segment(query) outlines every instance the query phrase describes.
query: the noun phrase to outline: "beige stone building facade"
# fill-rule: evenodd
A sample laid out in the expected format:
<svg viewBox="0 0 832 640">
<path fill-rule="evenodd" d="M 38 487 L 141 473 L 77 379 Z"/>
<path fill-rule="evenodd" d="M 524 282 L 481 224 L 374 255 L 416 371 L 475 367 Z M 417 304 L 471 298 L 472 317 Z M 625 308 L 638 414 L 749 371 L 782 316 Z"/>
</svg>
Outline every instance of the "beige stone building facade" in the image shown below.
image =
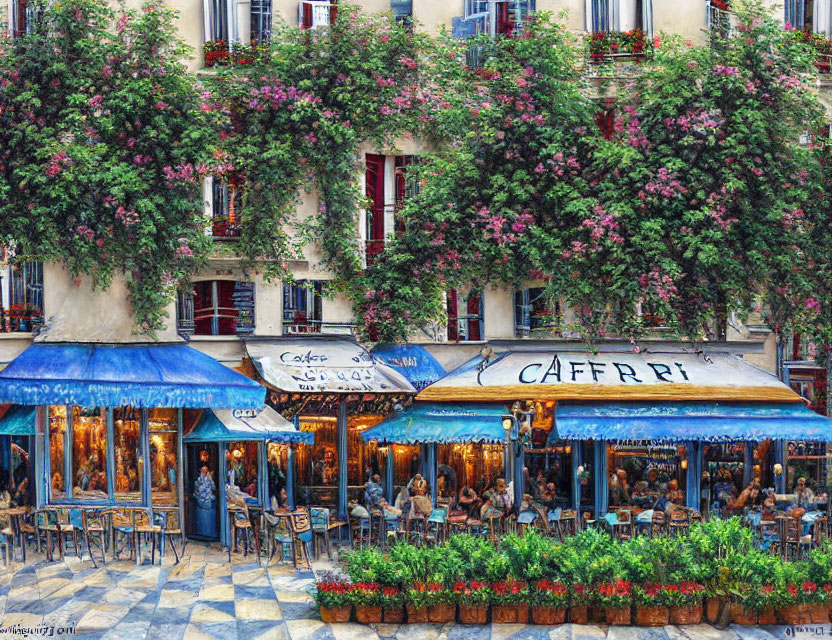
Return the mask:
<svg viewBox="0 0 832 640">
<path fill-rule="evenodd" d="M 289 264 L 295 282 L 265 281 L 260 276 L 242 273 L 236 259 L 218 256 L 195 280 L 193 290 L 184 292 L 168 308 L 169 324 L 156 338 L 167 341 L 185 335 L 191 344 L 225 362 L 238 364 L 243 353 L 241 337 L 332 334 L 349 335 L 353 329 L 353 314 L 346 298 L 320 296 L 321 282 L 331 279 L 315 246 L 308 246 L 301 259 Z M 457 34 L 502 31 L 526 11 L 547 11 L 560 17 L 574 31 L 643 29 L 651 33 L 677 33 L 695 42 L 704 42 L 715 8 L 706 0 L 381 0 L 357 2 L 367 12 L 386 12 L 411 20 L 414 27 L 436 35 L 443 30 Z M 26 348 L 38 328 L 52 340 L 115 341 L 136 340 L 123 280 L 117 279 L 107 291 L 93 291 L 87 281 L 75 281 L 58 264 L 39 266 L 24 273 L 3 263 L 0 273 L 0 306 L 5 312 L 0 334 L 0 367 Z M 540 283 L 531 282 L 519 290 L 489 287 L 482 291 L 449 293 L 447 326 L 423 327 L 412 335 L 412 341 L 426 345 L 448 371 L 478 352 L 488 341 L 575 340 L 578 336 L 567 331 L 555 335 L 550 331 L 547 311 L 542 305 Z M 244 44 L 267 35 L 278 22 L 315 28 L 329 21 L 338 6 L 325 0 L 167 0 L 178 11 L 181 36 L 195 51 L 189 65 L 194 72 L 204 72 L 205 42 L 222 41 Z M 363 190 L 372 193 L 372 208 L 357 212 L 361 252 L 371 260 L 395 228 L 394 212 L 398 202 L 410 192 L 405 169 L 424 148 L 417 140 L 403 140 L 397 149 L 361 148 L 367 169 L 358 176 Z M 759 317 L 742 322 L 732 316 L 714 341 L 728 341 L 751 362 L 771 371 L 776 367 L 774 339 Z M 233 245 L 237 221 L 227 216 L 234 196 L 227 186 L 206 181 L 204 189 L 207 230 L 220 243 Z M 786 5 L 771 2 L 772 12 L 786 22 L 799 22 L 829 36 L 832 30 L 829 1 L 787 0 Z M 24 29 L 29 9 L 25 0 L 8 0 L 2 7 L 4 22 L 14 32 Z M 297 210 L 300 219 L 319 210 L 315 192 L 305 194 Z M 17 304 L 37 308 L 35 322 L 16 317 L 11 311 Z M 660 341 L 667 334 L 658 326 L 653 337 Z M 569 310 L 564 310 L 565 324 L 569 325 Z M 128 5 L 138 5 L 140 0 L 128 0 Z"/>
</svg>

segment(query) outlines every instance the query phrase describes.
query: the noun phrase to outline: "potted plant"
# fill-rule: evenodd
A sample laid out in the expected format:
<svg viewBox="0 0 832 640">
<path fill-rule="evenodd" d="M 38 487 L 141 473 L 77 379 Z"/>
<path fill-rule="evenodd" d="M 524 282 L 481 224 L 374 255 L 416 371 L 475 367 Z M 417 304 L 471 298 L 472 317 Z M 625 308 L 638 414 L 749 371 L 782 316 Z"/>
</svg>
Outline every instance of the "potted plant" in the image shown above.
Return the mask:
<svg viewBox="0 0 832 640">
<path fill-rule="evenodd" d="M 320 608 L 321 619 L 326 623 L 349 622 L 352 607 L 350 591 L 350 585 L 340 580 L 324 580 L 316 583 L 316 590 L 314 597 Z"/>
<path fill-rule="evenodd" d="M 383 621 L 386 623 L 400 623 L 404 622 L 404 597 L 401 591 L 397 587 L 389 586 L 383 586 L 381 589 L 380 599 L 383 615 Z"/>
<path fill-rule="evenodd" d="M 683 582 L 678 585 L 668 585 L 669 622 L 673 625 L 694 625 L 702 623 L 703 609 L 704 586 L 694 582 Z"/>
<path fill-rule="evenodd" d="M 811 624 L 813 612 L 817 616 L 813 606 L 820 600 L 816 583 L 804 581 L 799 584 L 789 583 L 784 592 L 781 592 L 780 605 L 777 610 L 778 615 L 786 625 Z"/>
<path fill-rule="evenodd" d="M 574 584 L 570 590 L 569 611 L 569 620 L 574 624 L 588 624 L 588 604 L 591 598 L 591 590 L 580 584 Z"/>
<path fill-rule="evenodd" d="M 411 585 L 407 592 L 405 599 L 408 623 L 428 623 L 428 609 L 430 597 L 425 583 L 421 582 L 416 582 Z"/>
<path fill-rule="evenodd" d="M 456 593 L 459 610 L 459 622 L 463 624 L 487 624 L 488 604 L 491 598 L 491 591 L 486 583 L 477 581 L 473 581 L 466 583 L 460 581 L 455 584 L 454 591 Z"/>
<path fill-rule="evenodd" d="M 746 610 L 753 610 L 757 616 L 757 624 L 762 625 L 772 625 L 777 624 L 777 617 L 775 611 L 778 604 L 779 595 L 774 586 L 769 584 L 753 588 L 748 592 L 744 602 L 744 606 Z"/>
<path fill-rule="evenodd" d="M 442 583 L 429 583 L 427 592 L 428 600 L 428 618 L 431 623 L 445 623 L 454 621 L 456 614 L 456 595 L 453 590 L 447 589 Z"/>
<path fill-rule="evenodd" d="M 630 581 L 619 579 L 614 582 L 598 584 L 595 589 L 595 600 L 605 612 L 606 623 L 610 625 L 629 625 L 631 621 L 632 589 Z"/>
<path fill-rule="evenodd" d="M 350 591 L 352 603 L 355 609 L 356 619 L 359 623 L 365 624 L 380 623 L 382 618 L 381 590 L 379 585 L 375 583 L 358 583 L 353 585 Z"/>
<path fill-rule="evenodd" d="M 510 580 L 494 583 L 492 587 L 492 622 L 499 623 L 528 623 L 528 610 L 529 592 L 525 583 L 521 581 Z"/>
<path fill-rule="evenodd" d="M 566 609 L 569 599 L 568 591 L 565 585 L 546 579 L 542 579 L 535 583 L 532 595 L 532 619 L 535 625 L 549 625 L 562 624 L 565 620 Z"/>
<path fill-rule="evenodd" d="M 670 587 L 676 585 L 662 585 L 655 583 L 647 583 L 634 589 L 635 613 L 635 624 L 639 626 L 666 626 L 669 622 L 669 611 L 668 604 Z"/>
</svg>

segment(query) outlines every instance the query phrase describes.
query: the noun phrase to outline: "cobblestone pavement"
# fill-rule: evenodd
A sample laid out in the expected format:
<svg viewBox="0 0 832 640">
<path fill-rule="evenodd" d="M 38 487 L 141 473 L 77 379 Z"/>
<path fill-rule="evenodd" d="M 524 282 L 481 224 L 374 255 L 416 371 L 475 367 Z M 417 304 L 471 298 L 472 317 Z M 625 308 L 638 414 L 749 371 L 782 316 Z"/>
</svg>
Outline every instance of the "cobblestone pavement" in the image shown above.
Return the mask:
<svg viewBox="0 0 832 640">
<path fill-rule="evenodd" d="M 539 627 L 532 625 L 493 624 L 482 626 L 454 625 L 378 625 L 373 627 L 356 624 L 329 625 L 322 622 L 308 591 L 314 582 L 311 574 L 296 573 L 290 565 L 274 563 L 267 569 L 236 553 L 230 566 L 226 555 L 215 546 L 188 543 L 186 558 L 174 566 L 172 554 L 167 553 L 162 566 L 112 560 L 96 569 L 90 560 L 67 556 L 62 562 L 31 561 L 0 569 L 0 638 L 38 637 L 33 627 L 51 629 L 52 638 L 68 628 L 74 628 L 73 639 L 106 640 L 195 640 L 200 639 L 247 640 L 467 640 L 773 640 L 830 636 L 832 629 L 818 625 L 796 634 L 794 629 L 782 627 L 748 628 L 731 626 L 723 631 L 707 625 L 692 627 L 639 628 L 566 625 L 558 627 Z M 332 570 L 334 565 L 324 561 L 315 565 L 316 572 Z"/>
</svg>

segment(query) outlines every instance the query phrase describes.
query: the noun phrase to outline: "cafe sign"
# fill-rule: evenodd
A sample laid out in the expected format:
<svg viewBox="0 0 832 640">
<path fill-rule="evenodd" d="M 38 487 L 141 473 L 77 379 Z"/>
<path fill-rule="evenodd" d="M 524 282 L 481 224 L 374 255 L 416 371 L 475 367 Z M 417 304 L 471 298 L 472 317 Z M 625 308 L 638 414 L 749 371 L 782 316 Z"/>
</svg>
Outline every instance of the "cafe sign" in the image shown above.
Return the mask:
<svg viewBox="0 0 832 640">
<path fill-rule="evenodd" d="M 799 397 L 773 375 L 732 355 L 677 352 L 649 353 L 605 353 L 591 354 L 584 351 L 509 351 L 486 360 L 477 357 L 424 390 L 418 396 L 418 400 L 453 401 L 508 401 L 520 399 L 626 400 L 781 401 L 799 401 Z"/>
<path fill-rule="evenodd" d="M 408 381 L 398 372 L 374 358 L 371 353 L 351 339 L 321 339 L 257 341 L 246 342 L 246 347 L 249 357 L 260 375 L 270 386 L 281 391 L 304 393 L 344 393 L 353 392 L 376 393 L 411 393 L 415 391 Z"/>
</svg>

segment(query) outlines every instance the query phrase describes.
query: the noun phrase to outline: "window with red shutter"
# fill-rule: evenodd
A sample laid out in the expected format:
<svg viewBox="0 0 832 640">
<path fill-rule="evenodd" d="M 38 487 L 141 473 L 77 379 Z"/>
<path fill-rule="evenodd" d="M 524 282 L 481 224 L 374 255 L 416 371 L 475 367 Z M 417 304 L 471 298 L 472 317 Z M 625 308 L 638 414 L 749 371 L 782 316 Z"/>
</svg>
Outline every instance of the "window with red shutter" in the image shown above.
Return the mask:
<svg viewBox="0 0 832 640">
<path fill-rule="evenodd" d="M 367 264 L 370 265 L 383 250 L 385 233 L 384 222 L 384 178 L 385 156 L 374 154 L 366 154 L 366 172 L 365 177 L 368 206 L 366 212 L 366 252 Z"/>
</svg>

